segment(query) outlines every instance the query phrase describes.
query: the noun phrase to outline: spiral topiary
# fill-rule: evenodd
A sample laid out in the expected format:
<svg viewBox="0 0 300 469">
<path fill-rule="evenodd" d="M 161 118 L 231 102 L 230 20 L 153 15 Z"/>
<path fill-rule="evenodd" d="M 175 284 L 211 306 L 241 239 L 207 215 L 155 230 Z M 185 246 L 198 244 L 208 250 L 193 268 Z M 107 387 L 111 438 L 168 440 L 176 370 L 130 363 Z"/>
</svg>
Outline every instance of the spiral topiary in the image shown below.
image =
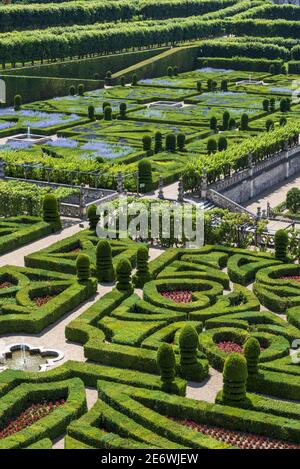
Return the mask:
<svg viewBox="0 0 300 469">
<path fill-rule="evenodd" d="M 89 226 L 91 230 L 95 231 L 100 217 L 97 213 L 97 206 L 94 204 L 93 204 L 89 206 L 87 212 L 87 217 L 89 221 Z"/>
<path fill-rule="evenodd" d="M 148 282 L 151 278 L 148 265 L 149 253 L 148 249 L 146 246 L 142 246 L 138 248 L 137 253 L 137 269 L 136 273 L 134 277 L 134 283 L 137 288 L 142 288 L 146 282 Z"/>
<path fill-rule="evenodd" d="M 197 359 L 197 353 L 199 340 L 198 339 L 198 335 L 196 329 L 192 326 L 187 324 L 186 326 L 182 328 L 179 338 L 180 362 L 180 373 L 183 378 L 189 380 L 200 382 L 205 378 L 205 373 L 202 365 Z"/>
<path fill-rule="evenodd" d="M 246 341 L 243 347 L 244 355 L 246 359 L 247 363 L 248 375 L 253 375 L 258 373 L 258 364 L 260 353 L 260 344 L 258 340 L 254 337 L 249 337 Z"/>
<path fill-rule="evenodd" d="M 62 227 L 61 226 L 60 214 L 59 214 L 57 198 L 52 194 L 48 194 L 44 197 L 43 201 L 43 205 L 42 209 L 43 215 L 43 220 L 46 222 L 51 224 L 54 230 L 58 230 Z"/>
<path fill-rule="evenodd" d="M 76 263 L 76 267 L 77 277 L 79 282 L 83 282 L 89 280 L 89 279 L 91 275 L 90 263 L 90 259 L 88 255 L 84 254 L 79 254 L 77 257 Z"/>
<path fill-rule="evenodd" d="M 223 392 L 222 394 L 223 402 L 229 404 L 237 404 L 242 402 L 246 400 L 246 386 L 248 375 L 247 368 L 247 364 L 246 360 L 244 356 L 238 353 L 231 353 L 226 359 L 224 364 L 223 373 Z"/>
<path fill-rule="evenodd" d="M 174 351 L 171 345 L 166 343 L 160 344 L 157 354 L 157 364 L 160 371 L 161 380 L 163 384 L 162 389 L 167 392 L 170 392 L 172 389 L 175 377 L 175 364 L 176 364 Z"/>
<path fill-rule="evenodd" d="M 116 270 L 116 275 L 117 281 L 116 288 L 120 291 L 132 291 L 133 287 L 131 281 L 131 277 L 132 267 L 130 261 L 126 258 L 125 257 L 120 259 L 117 265 Z"/>
<path fill-rule="evenodd" d="M 115 276 L 112 259 L 112 253 L 111 246 L 108 240 L 100 240 L 97 245 L 96 250 L 96 267 L 97 277 L 100 282 L 111 282 L 114 280 Z"/>
</svg>

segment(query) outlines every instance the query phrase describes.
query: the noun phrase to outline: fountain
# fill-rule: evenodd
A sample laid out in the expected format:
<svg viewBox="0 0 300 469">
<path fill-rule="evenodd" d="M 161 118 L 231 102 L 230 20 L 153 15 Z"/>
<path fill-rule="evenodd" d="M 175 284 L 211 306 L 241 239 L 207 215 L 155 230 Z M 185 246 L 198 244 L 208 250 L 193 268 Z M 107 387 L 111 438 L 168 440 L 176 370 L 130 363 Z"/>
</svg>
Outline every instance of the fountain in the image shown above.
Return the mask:
<svg viewBox="0 0 300 469">
<path fill-rule="evenodd" d="M 57 350 L 51 349 L 44 349 L 44 347 L 33 347 L 30 345 L 22 342 L 20 343 L 7 346 L 0 354 L 0 372 L 6 369 L 10 369 L 26 371 L 45 371 L 54 365 L 64 357 L 63 353 Z"/>
<path fill-rule="evenodd" d="M 7 138 L 7 141 L 17 142 L 22 141 L 31 144 L 42 144 L 47 142 L 53 138 L 49 136 L 44 136 L 36 134 L 32 134 L 30 128 L 30 126 L 27 127 L 27 131 L 26 133 L 14 135 Z"/>
<path fill-rule="evenodd" d="M 148 103 L 147 107 L 150 108 L 157 107 L 176 108 L 180 108 L 184 107 L 184 102 L 170 101 L 157 101 L 149 103 Z"/>
</svg>

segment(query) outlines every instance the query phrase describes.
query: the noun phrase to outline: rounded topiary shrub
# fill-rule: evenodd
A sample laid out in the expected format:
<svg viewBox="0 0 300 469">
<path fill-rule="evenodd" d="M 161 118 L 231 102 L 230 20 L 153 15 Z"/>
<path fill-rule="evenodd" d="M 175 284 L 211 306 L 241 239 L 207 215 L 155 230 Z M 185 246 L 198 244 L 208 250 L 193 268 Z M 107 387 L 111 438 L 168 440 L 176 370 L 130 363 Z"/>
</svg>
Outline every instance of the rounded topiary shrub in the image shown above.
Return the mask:
<svg viewBox="0 0 300 469">
<path fill-rule="evenodd" d="M 138 167 L 139 179 L 139 183 L 140 191 L 143 192 L 148 192 L 152 190 L 153 183 L 152 180 L 152 169 L 150 161 L 144 159 L 140 161 L 139 160 Z"/>
<path fill-rule="evenodd" d="M 148 135 L 144 135 L 142 138 L 143 149 L 147 154 L 147 156 L 151 156 L 152 154 L 152 140 L 150 136 Z"/>
<path fill-rule="evenodd" d="M 79 254 L 76 261 L 76 267 L 77 277 L 80 282 L 85 281 L 86 281 L 90 278 L 91 274 L 90 263 L 90 259 L 88 255 L 84 254 Z"/>
<path fill-rule="evenodd" d="M 205 378 L 205 372 L 202 365 L 197 359 L 197 353 L 199 342 L 198 338 L 198 334 L 196 330 L 193 326 L 187 324 L 186 326 L 182 328 L 179 338 L 180 360 L 180 373 L 183 378 L 188 380 L 200 382 Z"/>
<path fill-rule="evenodd" d="M 112 109 L 110 105 L 109 105 L 105 106 L 105 107 L 103 111 L 104 115 L 104 120 L 109 121 L 113 120 L 112 119 Z"/>
<path fill-rule="evenodd" d="M 78 87 L 78 94 L 79 96 L 83 96 L 84 94 L 85 89 L 84 84 L 79 84 Z"/>
<path fill-rule="evenodd" d="M 14 109 L 15 111 L 19 111 L 21 108 L 22 103 L 22 99 L 21 95 L 15 95 L 14 98 Z"/>
<path fill-rule="evenodd" d="M 243 347 L 244 355 L 246 359 L 247 363 L 248 375 L 258 374 L 258 363 L 261 350 L 260 349 L 260 344 L 258 340 L 254 337 L 249 337 L 246 341 Z"/>
<path fill-rule="evenodd" d="M 246 360 L 244 356 L 238 353 L 231 353 L 226 359 L 224 364 L 223 373 L 223 389 L 222 398 L 224 403 L 233 404 L 237 404 L 246 400 L 246 386 L 248 374 L 247 369 L 247 364 Z"/>
<path fill-rule="evenodd" d="M 71 85 L 73 86 L 70 86 L 69 90 L 69 94 L 72 96 L 74 96 L 76 91 L 75 88 L 75 86 Z"/>
<path fill-rule="evenodd" d="M 137 269 L 136 274 L 134 277 L 134 283 L 137 288 L 142 288 L 146 282 L 148 282 L 151 278 L 148 265 L 149 253 L 148 248 L 145 246 L 141 246 L 137 251 Z"/>
<path fill-rule="evenodd" d="M 163 150 L 163 146 L 162 142 L 163 138 L 162 133 L 159 131 L 158 130 L 155 134 L 155 143 L 154 152 L 157 153 Z"/>
<path fill-rule="evenodd" d="M 179 151 L 183 151 L 185 149 L 185 145 L 186 137 L 184 133 L 179 133 L 177 136 L 177 147 Z"/>
<path fill-rule="evenodd" d="M 97 277 L 100 282 L 112 282 L 115 277 L 112 258 L 112 251 L 111 246 L 108 240 L 100 240 L 97 245 L 96 250 L 96 267 Z"/>
<path fill-rule="evenodd" d="M 127 106 L 126 103 L 122 102 L 119 107 L 120 117 L 121 119 L 125 119 L 126 117 Z"/>
<path fill-rule="evenodd" d="M 130 261 L 126 258 L 121 258 L 118 263 L 116 269 L 116 275 L 117 281 L 116 288 L 120 291 L 132 291 L 133 287 L 131 281 L 131 277 L 132 267 Z"/>
<path fill-rule="evenodd" d="M 88 116 L 90 120 L 94 120 L 96 119 L 95 112 L 95 107 L 93 105 L 89 105 L 91 106 L 88 106 Z"/>
<path fill-rule="evenodd" d="M 176 150 L 176 135 L 173 133 L 171 133 L 166 135 L 166 151 L 173 152 L 177 151 Z"/>
<path fill-rule="evenodd" d="M 97 213 L 97 206 L 94 204 L 93 204 L 89 206 L 87 212 L 87 216 L 89 223 L 89 225 L 90 229 L 95 231 L 100 217 Z"/>
<path fill-rule="evenodd" d="M 60 214 L 59 214 L 57 198 L 52 194 L 48 194 L 44 197 L 42 210 L 43 212 L 43 220 L 48 223 L 49 223 L 53 226 L 54 230 L 58 230 L 62 227 L 61 226 Z"/>
<path fill-rule="evenodd" d="M 158 349 L 157 356 L 157 364 L 159 369 L 164 391 L 170 392 L 172 389 L 175 377 L 175 363 L 176 365 L 175 355 L 173 349 L 171 345 L 166 343 L 162 343 Z"/>
<path fill-rule="evenodd" d="M 289 240 L 287 232 L 285 230 L 281 229 L 276 232 L 274 242 L 275 240 L 275 258 L 283 262 L 287 262 L 287 252 Z"/>
</svg>

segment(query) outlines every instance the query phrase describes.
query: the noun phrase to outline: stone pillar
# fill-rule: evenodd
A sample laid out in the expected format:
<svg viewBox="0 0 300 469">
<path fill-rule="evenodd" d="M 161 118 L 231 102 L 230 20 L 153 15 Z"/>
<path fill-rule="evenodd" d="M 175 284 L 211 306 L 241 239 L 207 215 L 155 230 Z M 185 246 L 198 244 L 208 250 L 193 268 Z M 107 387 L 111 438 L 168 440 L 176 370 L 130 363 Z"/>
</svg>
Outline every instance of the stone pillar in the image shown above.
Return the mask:
<svg viewBox="0 0 300 469">
<path fill-rule="evenodd" d="M 163 177 L 161 176 L 159 176 L 158 194 L 158 196 L 159 199 L 164 199 L 163 186 L 164 188 L 163 183 Z"/>
<path fill-rule="evenodd" d="M 267 203 L 267 217 L 268 219 L 271 218 L 271 207 L 269 201 Z"/>
<path fill-rule="evenodd" d="M 256 217 L 257 221 L 260 221 L 262 216 L 261 209 L 261 207 L 257 207 L 257 212 Z"/>
<path fill-rule="evenodd" d="M 284 142 L 285 160 L 285 165 L 286 171 L 285 169 L 286 174 L 285 177 L 288 178 L 289 178 L 290 170 L 289 153 L 288 154 L 289 146 L 287 141 L 285 142 Z"/>
<path fill-rule="evenodd" d="M 80 187 L 79 200 L 79 216 L 82 220 L 84 217 L 85 204 L 84 189 L 84 184 L 82 183 Z"/>
<path fill-rule="evenodd" d="M 0 180 L 4 179 L 5 177 L 5 163 L 1 157 L 0 159 Z"/>
<path fill-rule="evenodd" d="M 262 218 L 263 219 L 267 219 L 267 210 L 265 209 L 262 210 L 262 216 L 261 214 Z"/>
<path fill-rule="evenodd" d="M 178 194 L 177 201 L 181 203 L 184 201 L 184 194 L 182 178 L 180 178 L 178 184 Z"/>
<path fill-rule="evenodd" d="M 124 193 L 123 192 L 123 176 L 121 171 L 119 171 L 117 175 L 117 192 L 120 194 Z"/>
<path fill-rule="evenodd" d="M 205 168 L 202 169 L 201 187 L 201 198 L 206 199 L 207 197 L 208 182 L 207 177 L 207 173 Z"/>
</svg>

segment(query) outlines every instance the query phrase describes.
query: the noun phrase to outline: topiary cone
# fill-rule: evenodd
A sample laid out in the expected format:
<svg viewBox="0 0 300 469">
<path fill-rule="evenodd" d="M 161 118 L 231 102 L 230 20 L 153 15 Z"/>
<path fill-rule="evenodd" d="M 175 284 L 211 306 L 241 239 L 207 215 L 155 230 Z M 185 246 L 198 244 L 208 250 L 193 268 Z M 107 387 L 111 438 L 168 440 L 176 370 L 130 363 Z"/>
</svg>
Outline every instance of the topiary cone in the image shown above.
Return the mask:
<svg viewBox="0 0 300 469">
<path fill-rule="evenodd" d="M 85 254 L 79 254 L 77 257 L 76 264 L 76 268 L 78 281 L 87 281 L 91 277 L 90 260 L 89 256 Z"/>
<path fill-rule="evenodd" d="M 97 277 L 100 282 L 111 282 L 114 280 L 115 276 L 113 265 L 112 257 L 112 253 L 111 246 L 108 240 L 100 240 L 97 245 L 96 250 L 96 267 Z"/>
<path fill-rule="evenodd" d="M 52 224 L 53 228 L 57 230 L 61 228 L 61 224 L 60 215 L 58 209 L 58 203 L 56 197 L 52 194 L 48 194 L 44 197 L 43 202 L 43 209 L 42 207 L 43 215 L 43 220 L 48 223 Z"/>
<path fill-rule="evenodd" d="M 232 404 L 236 404 L 245 401 L 246 397 L 246 386 L 248 374 L 247 369 L 247 364 L 246 360 L 244 356 L 238 353 L 232 353 L 226 358 L 223 371 L 223 399 L 224 403 Z"/>
<path fill-rule="evenodd" d="M 179 338 L 180 362 L 180 373 L 183 378 L 188 380 L 200 382 L 206 377 L 205 371 L 202 365 L 197 358 L 197 352 L 199 343 L 198 334 L 195 328 L 188 324 L 183 327 L 180 333 Z"/>
<path fill-rule="evenodd" d="M 258 340 L 254 337 L 249 337 L 246 341 L 243 348 L 245 357 L 247 362 L 248 375 L 253 375 L 258 373 L 258 367 L 259 357 L 261 352 L 260 348 L 260 344 Z"/>
<path fill-rule="evenodd" d="M 132 291 L 133 287 L 131 281 L 131 275 L 132 267 L 130 261 L 126 258 L 121 258 L 118 263 L 116 269 L 116 275 L 117 281 L 116 288 L 120 291 Z"/>
</svg>

